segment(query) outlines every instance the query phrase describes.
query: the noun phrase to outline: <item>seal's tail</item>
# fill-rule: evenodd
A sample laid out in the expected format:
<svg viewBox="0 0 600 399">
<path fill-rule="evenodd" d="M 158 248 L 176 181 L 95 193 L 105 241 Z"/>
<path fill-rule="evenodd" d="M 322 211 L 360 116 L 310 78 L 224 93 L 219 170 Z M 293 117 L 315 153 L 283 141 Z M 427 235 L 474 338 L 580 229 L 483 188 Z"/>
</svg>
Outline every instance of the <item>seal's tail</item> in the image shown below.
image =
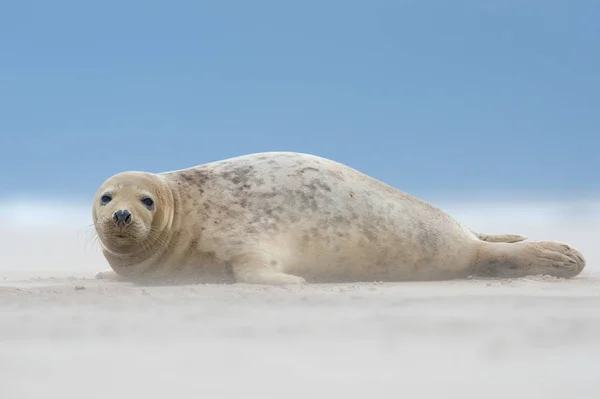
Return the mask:
<svg viewBox="0 0 600 399">
<path fill-rule="evenodd" d="M 488 242 L 507 243 L 513 243 L 523 241 L 529 237 L 518 235 L 507 234 L 499 235 L 488 235 L 479 233 L 472 231 L 480 240 Z"/>
</svg>

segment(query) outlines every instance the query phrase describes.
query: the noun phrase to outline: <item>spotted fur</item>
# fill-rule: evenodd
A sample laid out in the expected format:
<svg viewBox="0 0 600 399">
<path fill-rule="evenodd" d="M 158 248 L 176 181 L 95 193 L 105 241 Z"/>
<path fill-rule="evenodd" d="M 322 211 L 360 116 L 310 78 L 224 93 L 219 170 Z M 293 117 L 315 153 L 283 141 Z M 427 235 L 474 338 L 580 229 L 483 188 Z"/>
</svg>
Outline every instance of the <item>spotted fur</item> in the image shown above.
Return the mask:
<svg viewBox="0 0 600 399">
<path fill-rule="evenodd" d="M 513 235 L 485 235 L 471 231 L 440 210 L 393 187 L 337 162 L 308 154 L 275 152 L 248 155 L 209 163 L 186 169 L 156 174 L 141 172 L 123 172 L 108 179 L 98 191 L 94 206 L 94 219 L 107 261 L 117 275 L 130 279 L 147 278 L 205 282 L 240 282 L 270 284 L 283 284 L 313 282 L 442 280 L 466 277 L 475 274 L 502 276 L 534 273 L 570 277 L 579 274 L 585 263 L 580 253 L 571 247 L 558 247 L 559 243 L 521 243 L 526 237 Z M 133 228 L 128 246 L 118 245 L 110 239 L 113 225 L 108 221 L 113 211 L 127 207 L 139 227 Z M 155 213 L 148 213 L 135 200 L 142 191 L 158 198 Z M 100 206 L 98 200 L 107 189 L 114 193 L 115 197 L 110 206 Z M 141 234 L 152 229 L 156 234 Z"/>
</svg>

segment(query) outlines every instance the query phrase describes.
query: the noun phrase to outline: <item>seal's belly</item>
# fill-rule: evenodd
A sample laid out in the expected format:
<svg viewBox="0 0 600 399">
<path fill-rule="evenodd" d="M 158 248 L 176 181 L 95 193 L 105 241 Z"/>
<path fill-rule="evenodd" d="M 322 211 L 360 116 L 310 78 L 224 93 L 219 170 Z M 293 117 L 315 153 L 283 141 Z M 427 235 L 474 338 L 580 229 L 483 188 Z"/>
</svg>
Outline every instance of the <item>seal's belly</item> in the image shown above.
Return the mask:
<svg viewBox="0 0 600 399">
<path fill-rule="evenodd" d="M 385 202 L 372 203 L 368 207 L 364 202 L 358 207 L 350 205 L 311 213 L 301 219 L 287 230 L 293 241 L 293 253 L 286 264 L 285 272 L 305 277 L 308 281 L 375 280 L 420 280 L 457 278 L 469 275 L 476 256 L 474 240 L 468 231 L 449 217 L 441 217 L 418 203 L 402 200 L 390 205 Z"/>
<path fill-rule="evenodd" d="M 233 253 L 248 251 L 272 253 L 277 268 L 283 272 L 303 277 L 309 281 L 413 280 L 419 279 L 463 277 L 468 275 L 476 257 L 474 236 L 445 213 L 421 201 L 355 170 L 325 159 L 297 154 L 264 154 L 235 159 L 200 167 L 193 172 L 186 172 L 179 184 L 187 184 L 187 180 L 200 179 L 203 186 L 189 199 L 200 216 L 193 219 L 203 231 L 201 241 L 207 250 L 216 251 L 219 258 L 227 261 Z"/>
</svg>

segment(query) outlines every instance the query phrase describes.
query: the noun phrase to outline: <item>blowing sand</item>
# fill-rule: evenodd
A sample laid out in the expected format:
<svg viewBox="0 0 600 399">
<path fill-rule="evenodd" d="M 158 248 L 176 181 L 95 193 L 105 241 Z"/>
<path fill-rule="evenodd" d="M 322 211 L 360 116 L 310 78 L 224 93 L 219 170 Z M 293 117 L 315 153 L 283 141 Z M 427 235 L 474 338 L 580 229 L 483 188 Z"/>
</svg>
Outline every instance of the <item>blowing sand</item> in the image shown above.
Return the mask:
<svg viewBox="0 0 600 399">
<path fill-rule="evenodd" d="M 65 228 L 60 209 L 52 212 L 58 218 L 42 223 L 23 208 L 0 216 L 0 398 L 235 398 L 499 398 L 600 398 L 600 252 L 600 206 L 593 204 L 510 205 L 478 204 L 443 208 L 468 226 L 489 233 L 527 234 L 532 240 L 551 239 L 572 243 L 584 253 L 589 264 L 582 274 L 571 281 L 540 277 L 512 280 L 472 280 L 425 283 L 315 285 L 293 288 L 240 285 L 203 285 L 172 287 L 147 287 L 93 280 L 94 272 L 107 268 L 98 249 L 85 244 L 87 216 L 75 227 Z"/>
</svg>

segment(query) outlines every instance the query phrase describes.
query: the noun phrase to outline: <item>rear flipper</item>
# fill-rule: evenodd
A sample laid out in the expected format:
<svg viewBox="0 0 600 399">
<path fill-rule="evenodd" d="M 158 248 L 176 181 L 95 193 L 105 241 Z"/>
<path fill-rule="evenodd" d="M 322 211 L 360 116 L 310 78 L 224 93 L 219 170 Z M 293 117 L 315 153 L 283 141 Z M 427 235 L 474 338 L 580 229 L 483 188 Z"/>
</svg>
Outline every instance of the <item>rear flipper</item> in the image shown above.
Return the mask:
<svg viewBox="0 0 600 399">
<path fill-rule="evenodd" d="M 545 275 L 562 278 L 571 278 L 577 276 L 585 268 L 585 260 L 582 254 L 576 249 L 566 244 L 557 242 L 533 242 L 512 244 L 502 243 L 481 242 L 478 255 L 473 274 L 482 277 L 515 278 L 537 275 Z"/>
<path fill-rule="evenodd" d="M 474 231 L 470 231 L 478 238 L 483 241 L 489 242 L 504 243 L 513 243 L 523 241 L 529 237 L 518 235 L 507 234 L 499 235 L 488 235 L 480 233 Z"/>
</svg>

